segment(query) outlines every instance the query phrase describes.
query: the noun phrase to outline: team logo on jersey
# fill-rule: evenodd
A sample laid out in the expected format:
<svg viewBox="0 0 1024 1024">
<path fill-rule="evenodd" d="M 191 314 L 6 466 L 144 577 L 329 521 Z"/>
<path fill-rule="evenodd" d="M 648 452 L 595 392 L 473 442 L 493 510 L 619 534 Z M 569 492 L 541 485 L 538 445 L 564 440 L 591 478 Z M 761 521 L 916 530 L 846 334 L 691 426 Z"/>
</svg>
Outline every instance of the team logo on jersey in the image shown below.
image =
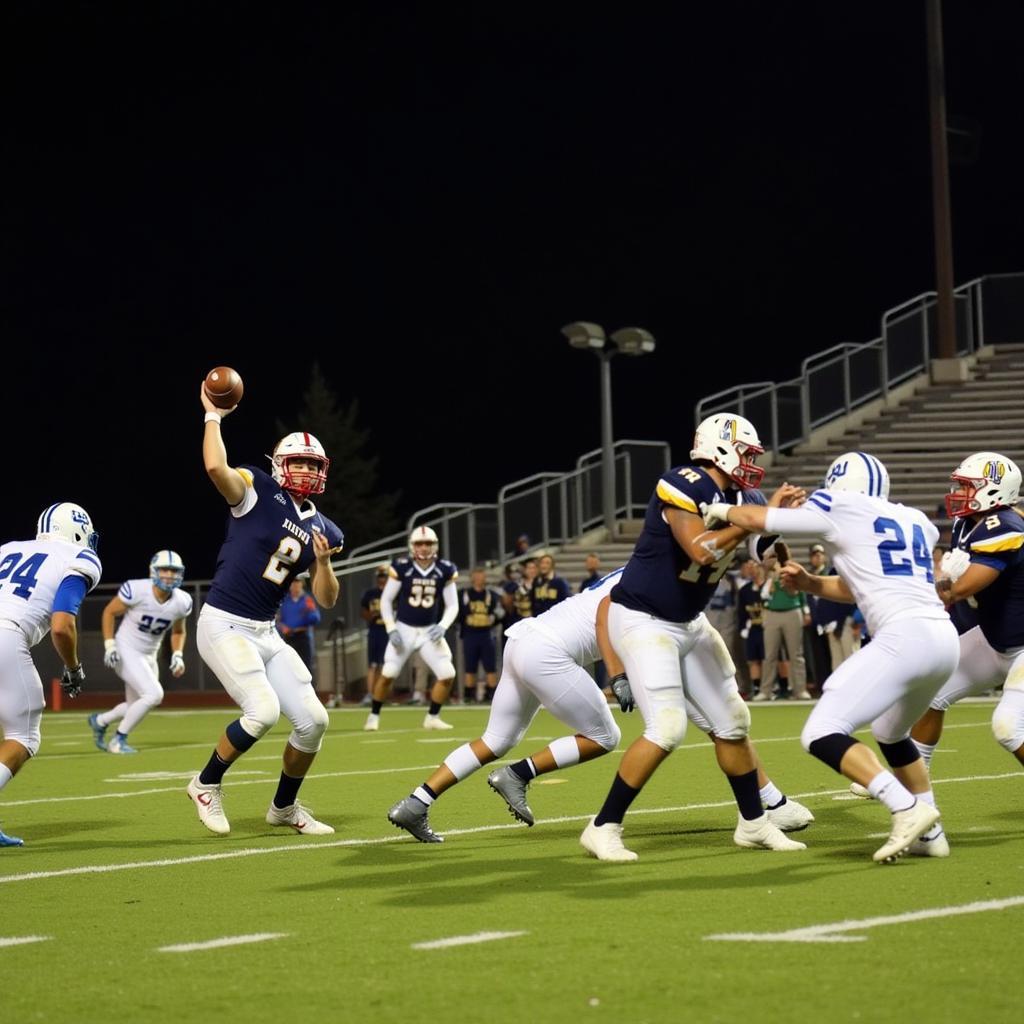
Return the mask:
<svg viewBox="0 0 1024 1024">
<path fill-rule="evenodd" d="M 1006 466 L 1004 462 L 989 461 L 985 463 L 982 471 L 985 478 L 991 480 L 996 484 L 1000 484 L 1006 472 Z"/>
<path fill-rule="evenodd" d="M 278 492 L 274 496 L 277 501 L 283 505 L 287 506 L 287 502 L 285 498 L 282 493 Z"/>
<path fill-rule="evenodd" d="M 737 422 L 733 419 L 729 419 L 724 421 L 720 429 L 719 434 L 720 439 L 732 442 L 736 441 L 737 429 Z"/>
</svg>

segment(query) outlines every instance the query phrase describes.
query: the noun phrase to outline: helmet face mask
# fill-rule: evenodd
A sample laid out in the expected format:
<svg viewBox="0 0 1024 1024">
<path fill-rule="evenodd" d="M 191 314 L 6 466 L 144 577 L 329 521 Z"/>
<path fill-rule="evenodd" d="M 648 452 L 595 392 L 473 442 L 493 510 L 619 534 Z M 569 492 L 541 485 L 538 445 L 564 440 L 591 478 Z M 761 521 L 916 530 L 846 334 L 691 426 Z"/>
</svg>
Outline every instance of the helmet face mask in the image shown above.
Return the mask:
<svg viewBox="0 0 1024 1024">
<path fill-rule="evenodd" d="M 83 548 L 87 547 L 96 552 L 98 545 L 98 535 L 93 527 L 91 517 L 81 506 L 68 502 L 62 502 L 49 506 L 37 519 L 37 539 L 56 539 L 63 540 Z"/>
<path fill-rule="evenodd" d="M 419 526 L 414 529 L 409 536 L 408 547 L 411 557 L 416 561 L 425 564 L 431 562 L 436 558 L 438 550 L 438 538 L 436 532 L 428 526 Z"/>
<path fill-rule="evenodd" d="M 185 567 L 179 555 L 172 550 L 164 549 L 156 553 L 150 561 L 150 579 L 153 585 L 159 589 L 168 593 L 181 586 L 184 580 Z"/>
<path fill-rule="evenodd" d="M 855 451 L 845 453 L 837 457 L 830 465 L 824 479 L 824 489 L 831 491 L 844 491 L 863 494 L 888 500 L 890 489 L 890 480 L 888 472 L 883 463 L 874 456 L 863 452 Z"/>
<path fill-rule="evenodd" d="M 330 461 L 318 439 L 309 433 L 293 432 L 279 441 L 270 457 L 272 465 L 271 474 L 276 483 L 284 489 L 302 498 L 323 493 L 325 489 L 327 473 Z M 316 463 L 316 469 L 300 468 L 291 464 L 298 460 Z"/>
<path fill-rule="evenodd" d="M 952 488 L 945 497 L 946 513 L 954 519 L 988 510 L 1011 506 L 1018 500 L 1021 483 L 1021 472 L 1013 461 L 998 453 L 990 452 L 978 452 L 966 458 L 951 474 Z"/>
<path fill-rule="evenodd" d="M 753 425 L 743 417 L 728 412 L 707 417 L 697 427 L 690 455 L 692 459 L 703 459 L 711 462 L 742 489 L 758 488 L 766 470 L 756 464 L 757 457 L 765 452 Z"/>
</svg>

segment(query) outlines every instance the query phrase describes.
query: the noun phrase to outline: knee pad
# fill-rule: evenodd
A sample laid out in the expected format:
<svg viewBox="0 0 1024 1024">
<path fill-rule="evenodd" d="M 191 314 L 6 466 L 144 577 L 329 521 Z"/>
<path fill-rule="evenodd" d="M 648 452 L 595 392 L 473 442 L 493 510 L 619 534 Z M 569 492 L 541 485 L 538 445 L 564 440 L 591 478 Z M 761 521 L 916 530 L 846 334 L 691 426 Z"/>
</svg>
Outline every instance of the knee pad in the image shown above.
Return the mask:
<svg viewBox="0 0 1024 1024">
<path fill-rule="evenodd" d="M 35 756 L 39 749 L 41 741 L 41 733 L 38 719 L 34 724 L 30 724 L 29 729 L 16 731 L 4 731 L 3 736 L 4 740 L 17 742 L 27 750 L 30 756 Z"/>
<path fill-rule="evenodd" d="M 152 709 L 158 707 L 164 699 L 165 693 L 162 687 L 158 685 L 154 690 L 141 696 L 139 699 L 141 703 Z"/>
<path fill-rule="evenodd" d="M 670 707 L 656 711 L 653 727 L 645 731 L 644 737 L 667 752 L 671 752 L 679 746 L 685 736 L 687 721 L 686 716 L 682 708 Z"/>
<path fill-rule="evenodd" d="M 314 693 L 310 690 L 309 696 L 302 701 L 307 713 L 305 717 L 293 722 L 293 730 L 289 738 L 289 744 L 303 753 L 317 753 L 322 745 L 322 739 L 329 723 L 329 716 L 326 710 Z"/>
<path fill-rule="evenodd" d="M 494 753 L 496 758 L 502 756 L 518 744 L 522 739 L 528 727 L 528 723 L 517 731 L 514 736 L 503 736 L 487 728 L 480 740 Z"/>
<path fill-rule="evenodd" d="M 276 724 L 280 716 L 280 705 L 272 691 L 268 690 L 268 696 L 262 696 L 255 699 L 249 698 L 239 719 L 241 727 L 257 741 Z"/>
<path fill-rule="evenodd" d="M 748 736 L 751 723 L 751 713 L 749 707 L 737 693 L 729 702 L 728 712 L 731 720 L 725 728 L 717 728 L 713 730 L 715 735 L 724 740 L 741 740 Z"/>
<path fill-rule="evenodd" d="M 920 752 L 916 744 L 908 737 L 893 743 L 884 743 L 876 737 L 879 748 L 890 767 L 895 768 L 905 767 L 917 761 L 921 756 Z"/>
<path fill-rule="evenodd" d="M 991 725 L 993 734 L 997 742 L 1004 748 L 1013 754 L 1024 744 L 1024 717 L 1018 712 L 1003 707 L 1001 701 L 993 714 Z"/>
<path fill-rule="evenodd" d="M 621 739 L 621 730 L 612 719 L 603 730 L 587 736 L 587 738 L 597 743 L 609 752 L 615 749 L 618 745 Z"/>
<path fill-rule="evenodd" d="M 805 742 L 803 735 L 801 738 L 808 752 L 839 773 L 841 761 L 847 750 L 856 745 L 859 741 L 848 735 L 837 733 L 828 735 Z"/>
</svg>

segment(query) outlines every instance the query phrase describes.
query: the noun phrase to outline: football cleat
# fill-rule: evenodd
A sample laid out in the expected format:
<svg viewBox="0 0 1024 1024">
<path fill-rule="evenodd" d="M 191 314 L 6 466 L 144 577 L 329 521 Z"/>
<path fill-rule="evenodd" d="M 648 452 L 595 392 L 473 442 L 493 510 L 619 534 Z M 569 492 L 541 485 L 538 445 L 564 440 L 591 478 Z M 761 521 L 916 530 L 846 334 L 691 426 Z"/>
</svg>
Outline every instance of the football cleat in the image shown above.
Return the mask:
<svg viewBox="0 0 1024 1024">
<path fill-rule="evenodd" d="M 803 805 L 789 797 L 782 805 L 765 810 L 769 822 L 784 832 L 789 832 L 802 830 L 815 820 L 813 813 Z"/>
<path fill-rule="evenodd" d="M 940 826 L 937 830 L 933 829 L 912 842 L 907 852 L 912 856 L 918 856 L 944 858 L 950 856 L 950 847 L 944 831 Z"/>
<path fill-rule="evenodd" d="M 379 731 L 379 726 L 380 716 L 371 712 L 368 716 L 362 730 L 366 731 Z"/>
<path fill-rule="evenodd" d="M 740 847 L 752 849 L 766 849 L 776 851 L 793 851 L 807 849 L 805 844 L 791 840 L 775 825 L 771 822 L 766 814 L 762 814 L 760 818 L 748 820 L 740 816 L 734 835 L 734 842 Z"/>
<path fill-rule="evenodd" d="M 125 739 L 118 733 L 117 733 L 106 743 L 106 750 L 111 753 L 128 755 L 137 753 L 137 749 L 129 745 Z"/>
<path fill-rule="evenodd" d="M 849 792 L 854 796 L 863 799 L 872 799 L 871 795 L 867 787 L 861 785 L 852 781 L 849 787 Z"/>
<path fill-rule="evenodd" d="M 493 771 L 487 778 L 488 785 L 504 799 L 513 817 L 529 826 L 534 825 L 535 821 L 534 816 L 526 801 L 526 792 L 528 784 L 506 766 Z"/>
<path fill-rule="evenodd" d="M 202 785 L 197 774 L 189 783 L 186 790 L 189 798 L 194 802 L 199 819 L 209 830 L 217 834 L 229 834 L 230 826 L 223 811 L 221 785 Z"/>
<path fill-rule="evenodd" d="M 410 795 L 397 803 L 388 812 L 387 817 L 392 824 L 407 831 L 420 842 L 429 843 L 441 843 L 445 840 L 431 828 L 429 820 L 429 808 L 419 800 Z"/>
<path fill-rule="evenodd" d="M 638 855 L 624 846 L 622 839 L 623 827 L 622 823 L 608 822 L 601 826 L 595 826 L 595 818 L 591 818 L 580 837 L 580 843 L 589 854 L 602 861 L 624 863 L 638 860 Z"/>
<path fill-rule="evenodd" d="M 880 863 L 891 863 L 906 853 L 915 840 L 927 832 L 939 821 L 941 816 L 938 809 L 918 799 L 911 807 L 906 810 L 892 813 L 891 833 L 886 843 L 873 854 L 873 860 Z"/>
<path fill-rule="evenodd" d="M 437 730 L 441 731 L 454 729 L 454 726 L 449 723 L 444 721 L 437 715 L 432 715 L 428 713 L 424 719 L 422 727 L 427 730 Z"/>
<path fill-rule="evenodd" d="M 0 830 L 0 847 L 15 847 L 24 845 L 24 841 L 21 838 L 9 835 Z"/>
<path fill-rule="evenodd" d="M 107 746 L 105 738 L 105 731 L 107 727 L 99 724 L 97 712 L 88 716 L 87 722 L 93 733 L 94 741 L 97 748 L 101 750 L 106 750 Z"/>
<path fill-rule="evenodd" d="M 316 820 L 306 808 L 297 801 L 293 804 L 284 808 L 278 808 L 275 804 L 271 804 L 266 816 L 266 823 L 275 826 L 289 826 L 299 833 L 306 835 L 323 835 L 334 834 L 335 830 L 332 826 Z"/>
</svg>

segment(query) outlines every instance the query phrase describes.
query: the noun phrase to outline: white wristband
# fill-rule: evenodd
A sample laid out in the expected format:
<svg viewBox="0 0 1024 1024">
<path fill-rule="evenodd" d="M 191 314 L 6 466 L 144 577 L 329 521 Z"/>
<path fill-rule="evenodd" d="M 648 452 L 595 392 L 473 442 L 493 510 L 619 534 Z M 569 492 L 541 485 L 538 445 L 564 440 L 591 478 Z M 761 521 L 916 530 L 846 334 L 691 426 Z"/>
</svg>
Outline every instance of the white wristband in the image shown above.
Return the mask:
<svg viewBox="0 0 1024 1024">
<path fill-rule="evenodd" d="M 219 424 L 222 418 L 217 412 L 208 411 L 204 417 L 204 423 L 215 422 Z"/>
<path fill-rule="evenodd" d="M 116 641 L 114 638 L 104 639 L 104 648 L 105 652 L 116 648 Z"/>
</svg>

